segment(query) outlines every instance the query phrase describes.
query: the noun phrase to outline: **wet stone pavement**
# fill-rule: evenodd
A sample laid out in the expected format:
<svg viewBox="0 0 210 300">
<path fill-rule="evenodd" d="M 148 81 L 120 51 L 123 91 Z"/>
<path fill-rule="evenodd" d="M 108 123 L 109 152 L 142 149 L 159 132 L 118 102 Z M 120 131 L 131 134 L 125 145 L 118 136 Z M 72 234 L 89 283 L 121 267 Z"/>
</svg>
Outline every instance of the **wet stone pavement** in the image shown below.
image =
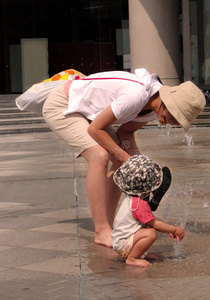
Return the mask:
<svg viewBox="0 0 210 300">
<path fill-rule="evenodd" d="M 159 162 L 161 166 L 167 165 L 171 170 L 173 179 L 172 184 L 155 215 L 168 222 L 185 226 L 187 234 L 183 242 L 175 244 L 168 235 L 158 233 L 157 240 L 149 251 L 159 256 L 159 260 L 154 262 L 152 266 L 146 269 L 128 266 L 111 249 L 93 244 L 94 228 L 90 213 L 85 186 L 88 165 L 82 158 L 74 161 L 68 148 L 50 132 L 4 135 L 0 138 L 0 158 L 1 162 L 0 185 L 1 192 L 0 209 L 0 299 L 9 300 L 81 300 L 130 299 L 157 300 L 161 299 L 204 300 L 210 299 L 210 265 L 209 261 L 210 245 L 210 142 L 210 127 L 193 127 L 187 138 L 182 129 L 149 128 L 138 131 L 136 135 L 137 143 L 143 154 L 147 155 Z"/>
</svg>

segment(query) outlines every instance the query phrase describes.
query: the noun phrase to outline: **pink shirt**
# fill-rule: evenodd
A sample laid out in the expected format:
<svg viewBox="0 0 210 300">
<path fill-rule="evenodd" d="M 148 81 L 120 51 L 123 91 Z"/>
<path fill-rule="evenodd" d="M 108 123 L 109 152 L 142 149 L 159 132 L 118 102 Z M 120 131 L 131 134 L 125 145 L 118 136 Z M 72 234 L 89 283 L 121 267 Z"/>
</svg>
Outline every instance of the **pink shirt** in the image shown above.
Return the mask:
<svg viewBox="0 0 210 300">
<path fill-rule="evenodd" d="M 132 213 L 133 217 L 137 220 L 143 224 L 147 224 L 150 221 L 155 220 L 155 218 L 147 201 L 140 199 L 137 198 L 139 197 L 132 197 L 132 207 L 131 205 Z"/>
</svg>

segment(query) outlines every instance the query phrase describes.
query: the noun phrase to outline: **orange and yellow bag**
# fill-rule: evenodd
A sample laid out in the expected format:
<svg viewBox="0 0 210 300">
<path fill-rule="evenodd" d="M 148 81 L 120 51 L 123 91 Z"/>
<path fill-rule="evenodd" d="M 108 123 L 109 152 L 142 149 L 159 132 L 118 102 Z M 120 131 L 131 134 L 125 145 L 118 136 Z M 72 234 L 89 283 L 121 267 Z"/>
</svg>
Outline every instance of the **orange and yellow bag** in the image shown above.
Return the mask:
<svg viewBox="0 0 210 300">
<path fill-rule="evenodd" d="M 38 115 L 42 115 L 42 109 L 44 102 L 47 98 L 50 93 L 56 88 L 63 84 L 67 81 L 76 79 L 83 78 L 86 76 L 80 72 L 73 69 L 69 69 L 64 71 L 63 71 L 39 83 L 35 84 L 17 98 L 15 100 L 17 106 L 20 110 L 25 111 L 31 111 L 37 113 Z"/>
</svg>

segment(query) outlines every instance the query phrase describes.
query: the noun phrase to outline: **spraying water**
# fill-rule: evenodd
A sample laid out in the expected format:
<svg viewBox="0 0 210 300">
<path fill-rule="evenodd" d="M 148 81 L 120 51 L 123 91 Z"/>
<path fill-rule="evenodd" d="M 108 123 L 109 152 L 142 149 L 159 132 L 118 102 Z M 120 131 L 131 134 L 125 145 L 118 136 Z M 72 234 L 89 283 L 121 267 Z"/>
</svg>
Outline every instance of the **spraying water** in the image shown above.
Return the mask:
<svg viewBox="0 0 210 300">
<path fill-rule="evenodd" d="M 183 142 L 186 142 L 188 147 L 192 147 L 194 144 L 192 135 L 190 135 L 187 133 L 186 132 Z"/>
<path fill-rule="evenodd" d="M 166 124 L 166 135 L 169 136 L 171 131 L 171 125 L 170 124 Z"/>
<path fill-rule="evenodd" d="M 171 125 L 167 123 L 166 125 L 160 125 L 161 127 L 161 135 L 162 135 L 165 136 L 163 135 L 170 136 L 170 134 L 172 126 Z"/>
<path fill-rule="evenodd" d="M 167 216 L 169 212 L 169 206 L 173 204 L 175 207 L 175 212 L 179 217 L 176 226 L 179 226 L 185 228 L 186 226 L 187 220 L 189 216 L 192 197 L 193 192 L 191 188 L 189 191 L 189 187 L 187 188 L 186 186 L 182 187 L 179 186 L 173 193 L 172 191 L 172 196 L 166 208 L 166 213 L 165 217 L 167 220 Z M 173 255 L 168 258 L 175 260 L 181 260 L 186 257 L 182 254 L 182 250 L 183 242 L 179 240 L 178 241 L 174 241 L 173 249 L 174 251 Z"/>
<path fill-rule="evenodd" d="M 183 141 L 184 142 L 188 145 L 186 146 L 190 148 L 194 146 L 193 137 L 194 136 L 187 134 L 189 133 L 185 133 L 185 135 Z M 172 126 L 171 125 L 167 123 L 165 126 L 162 126 L 162 135 L 164 135 L 164 130 L 165 128 L 165 132 L 166 136 L 170 136 Z"/>
</svg>

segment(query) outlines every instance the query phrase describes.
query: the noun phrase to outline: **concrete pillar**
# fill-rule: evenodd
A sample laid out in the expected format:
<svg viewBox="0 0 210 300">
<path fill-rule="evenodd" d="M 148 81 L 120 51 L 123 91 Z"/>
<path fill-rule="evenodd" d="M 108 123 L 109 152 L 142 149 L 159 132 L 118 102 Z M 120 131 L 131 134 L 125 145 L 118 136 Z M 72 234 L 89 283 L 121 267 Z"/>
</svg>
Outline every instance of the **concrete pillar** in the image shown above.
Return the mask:
<svg viewBox="0 0 210 300">
<path fill-rule="evenodd" d="M 179 84 L 181 80 L 181 65 L 182 65 L 180 53 L 179 13 L 179 8 L 180 0 L 129 0 L 129 19 L 130 41 L 131 67 L 132 73 L 137 68 L 146 68 L 149 72 L 158 74 L 162 80 L 164 84 L 170 86 Z"/>
<path fill-rule="evenodd" d="M 183 26 L 182 24 L 183 30 L 183 65 L 184 81 L 191 80 L 192 80 L 191 74 L 191 45 L 190 26 L 190 13 L 189 0 L 182 0 L 182 20 Z"/>
</svg>

